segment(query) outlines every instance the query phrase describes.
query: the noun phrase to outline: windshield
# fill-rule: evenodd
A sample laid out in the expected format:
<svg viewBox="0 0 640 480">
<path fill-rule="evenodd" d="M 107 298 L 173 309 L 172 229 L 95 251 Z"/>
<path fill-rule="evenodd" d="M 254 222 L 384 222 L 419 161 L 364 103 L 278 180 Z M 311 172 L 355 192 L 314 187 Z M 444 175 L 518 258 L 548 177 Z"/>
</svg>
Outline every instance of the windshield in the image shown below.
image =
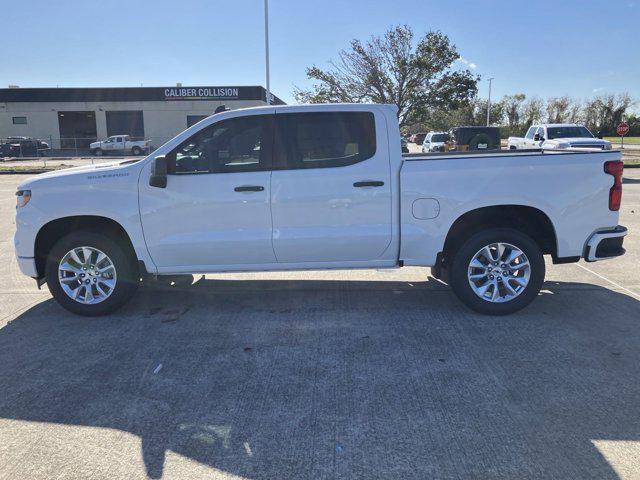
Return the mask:
<svg viewBox="0 0 640 480">
<path fill-rule="evenodd" d="M 547 127 L 548 139 L 565 138 L 586 137 L 590 138 L 594 138 L 590 131 L 584 126 L 567 126 L 565 127 Z"/>
<path fill-rule="evenodd" d="M 448 134 L 434 134 L 431 138 L 431 142 L 445 142 L 449 140 L 449 138 Z"/>
</svg>

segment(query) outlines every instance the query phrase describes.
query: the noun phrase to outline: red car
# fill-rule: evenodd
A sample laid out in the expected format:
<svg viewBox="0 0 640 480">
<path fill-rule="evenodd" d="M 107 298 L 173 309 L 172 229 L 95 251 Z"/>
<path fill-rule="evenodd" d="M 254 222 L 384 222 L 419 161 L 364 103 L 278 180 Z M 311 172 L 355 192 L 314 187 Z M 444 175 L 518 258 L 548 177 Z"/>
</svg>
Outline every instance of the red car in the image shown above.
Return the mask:
<svg viewBox="0 0 640 480">
<path fill-rule="evenodd" d="M 417 145 L 422 145 L 427 134 L 427 132 L 422 132 L 413 134 L 409 137 L 409 141 L 412 143 L 419 144 Z"/>
</svg>

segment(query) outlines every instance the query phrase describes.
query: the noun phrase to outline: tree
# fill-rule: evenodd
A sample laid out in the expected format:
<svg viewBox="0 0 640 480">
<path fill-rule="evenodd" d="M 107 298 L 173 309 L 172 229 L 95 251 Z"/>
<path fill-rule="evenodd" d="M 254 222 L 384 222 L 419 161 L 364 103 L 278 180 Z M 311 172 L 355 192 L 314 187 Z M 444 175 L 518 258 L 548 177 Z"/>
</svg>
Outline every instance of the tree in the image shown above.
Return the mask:
<svg viewBox="0 0 640 480">
<path fill-rule="evenodd" d="M 546 104 L 547 120 L 548 123 L 574 123 L 578 122 L 581 110 L 580 104 L 568 96 L 563 96 L 561 97 L 553 97 L 548 99 Z"/>
<path fill-rule="evenodd" d="M 627 109 L 633 105 L 633 101 L 627 92 L 617 95 L 610 94 L 598 96 L 586 102 L 584 110 L 584 121 L 587 127 L 594 132 L 599 132 L 610 135 L 615 135 L 616 126 L 621 122 Z"/>
<path fill-rule="evenodd" d="M 476 95 L 479 77 L 467 69 L 454 69 L 454 63 L 460 56 L 448 36 L 440 32 L 429 31 L 414 45 L 414 34 L 409 26 L 396 26 L 387 31 L 383 36 L 374 36 L 364 43 L 356 39 L 352 40 L 349 49 L 339 52 L 338 59 L 330 61 L 330 68 L 325 70 L 314 65 L 306 70 L 308 78 L 317 81 L 310 90 L 296 88 L 294 95 L 297 101 L 307 103 L 347 102 L 352 103 L 368 102 L 377 103 L 390 103 L 398 105 L 398 116 L 401 127 L 427 121 L 430 112 L 436 109 L 457 109 Z"/>
<path fill-rule="evenodd" d="M 527 128 L 532 124 L 541 122 L 543 117 L 544 107 L 544 101 L 538 97 L 533 97 L 526 101 L 525 101 L 522 107 L 522 122 Z"/>
<path fill-rule="evenodd" d="M 520 93 L 512 95 L 505 95 L 500 101 L 504 115 L 506 118 L 508 127 L 513 128 L 518 127 L 520 123 L 520 116 L 522 115 L 523 103 L 526 97 L 525 94 Z"/>
</svg>

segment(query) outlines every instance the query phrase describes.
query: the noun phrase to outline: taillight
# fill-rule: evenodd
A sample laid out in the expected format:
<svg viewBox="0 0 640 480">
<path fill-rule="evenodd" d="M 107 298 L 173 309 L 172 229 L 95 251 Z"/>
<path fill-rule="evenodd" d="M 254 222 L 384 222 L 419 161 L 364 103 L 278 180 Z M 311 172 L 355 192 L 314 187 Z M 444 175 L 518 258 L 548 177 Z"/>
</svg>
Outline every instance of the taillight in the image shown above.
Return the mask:
<svg viewBox="0 0 640 480">
<path fill-rule="evenodd" d="M 622 189 L 623 161 L 609 161 L 604 163 L 604 172 L 614 177 L 614 183 L 610 190 L 609 197 L 609 209 L 612 211 L 617 211 L 620 209 L 622 194 Z"/>
</svg>

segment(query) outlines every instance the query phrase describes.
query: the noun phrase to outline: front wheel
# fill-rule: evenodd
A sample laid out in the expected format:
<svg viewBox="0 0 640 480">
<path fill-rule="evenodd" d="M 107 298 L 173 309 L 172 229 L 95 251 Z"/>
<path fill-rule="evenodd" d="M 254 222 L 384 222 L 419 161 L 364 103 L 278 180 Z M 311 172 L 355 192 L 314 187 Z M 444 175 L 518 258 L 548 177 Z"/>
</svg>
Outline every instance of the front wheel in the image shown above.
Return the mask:
<svg viewBox="0 0 640 480">
<path fill-rule="evenodd" d="M 46 267 L 46 278 L 49 290 L 55 299 L 66 309 L 74 313 L 85 316 L 97 316 L 111 313 L 128 301 L 135 292 L 139 282 L 136 261 L 117 243 L 110 238 L 96 233 L 79 231 L 65 236 L 55 244 L 47 258 Z"/>
<path fill-rule="evenodd" d="M 474 235 L 463 244 L 455 254 L 451 265 L 450 276 L 451 285 L 455 293 L 463 303 L 476 312 L 489 315 L 505 315 L 513 313 L 523 308 L 533 301 L 541 289 L 545 275 L 545 264 L 541 249 L 530 237 L 516 230 L 507 228 L 494 228 Z"/>
<path fill-rule="evenodd" d="M 102 156 L 103 154 L 103 150 L 100 148 L 96 148 L 95 150 L 94 148 L 93 154 L 96 156 Z"/>
</svg>

